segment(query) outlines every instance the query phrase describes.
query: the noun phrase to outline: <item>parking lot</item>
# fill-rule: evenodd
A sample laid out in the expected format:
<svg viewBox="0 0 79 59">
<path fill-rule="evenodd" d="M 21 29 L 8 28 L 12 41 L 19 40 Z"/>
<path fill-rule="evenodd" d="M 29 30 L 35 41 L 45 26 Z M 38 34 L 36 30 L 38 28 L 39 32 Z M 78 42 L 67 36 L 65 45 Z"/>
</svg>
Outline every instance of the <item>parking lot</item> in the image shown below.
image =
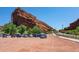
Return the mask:
<svg viewBox="0 0 79 59">
<path fill-rule="evenodd" d="M 58 51 L 58 52 L 62 51 L 60 52 L 67 51 L 65 52 L 72 51 L 70 52 L 75 51 L 79 51 L 79 42 L 72 41 L 65 38 L 61 38 L 58 36 L 49 34 L 48 36 L 47 34 L 47 38 L 42 38 L 44 39 L 37 37 L 38 38 L 34 37 L 30 37 L 26 38 L 21 37 L 19 38 L 15 37 L 11 38 L 11 37 L 4 38 L 0 37 L 0 51 L 4 51 L 3 52 L 5 51 L 8 52 L 6 51 L 11 52 L 17 52 L 15 51 L 20 52 L 55 52 Z"/>
</svg>

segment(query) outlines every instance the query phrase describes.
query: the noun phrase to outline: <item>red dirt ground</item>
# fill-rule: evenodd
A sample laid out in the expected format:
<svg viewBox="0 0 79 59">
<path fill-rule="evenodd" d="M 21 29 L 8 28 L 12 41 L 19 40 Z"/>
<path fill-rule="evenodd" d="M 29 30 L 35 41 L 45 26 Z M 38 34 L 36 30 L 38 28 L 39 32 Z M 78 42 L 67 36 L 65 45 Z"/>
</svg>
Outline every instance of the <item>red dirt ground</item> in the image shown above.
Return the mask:
<svg viewBox="0 0 79 59">
<path fill-rule="evenodd" d="M 66 39 L 60 38 L 58 36 L 48 35 L 48 38 L 44 39 L 36 38 L 0 38 L 0 51 L 3 52 L 30 52 L 28 51 L 33 52 L 51 52 L 60 51 L 58 52 L 63 51 L 79 51 L 79 43 L 78 42 L 74 42 Z"/>
</svg>

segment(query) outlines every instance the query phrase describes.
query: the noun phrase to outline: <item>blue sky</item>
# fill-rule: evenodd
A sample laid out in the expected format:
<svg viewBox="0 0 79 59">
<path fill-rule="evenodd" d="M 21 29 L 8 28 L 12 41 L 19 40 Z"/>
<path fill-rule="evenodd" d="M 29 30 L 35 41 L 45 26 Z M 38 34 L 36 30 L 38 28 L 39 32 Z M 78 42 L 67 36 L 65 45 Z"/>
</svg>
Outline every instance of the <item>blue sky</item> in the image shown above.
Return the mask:
<svg viewBox="0 0 79 59">
<path fill-rule="evenodd" d="M 37 17 L 37 19 L 38 19 L 45 22 L 46 23 L 52 27 L 56 29 L 62 29 L 62 24 L 64 28 L 65 27 L 69 26 L 69 24 L 73 22 L 79 18 L 79 8 L 77 7 L 22 7 L 22 9 L 29 13 L 30 13 Z M 0 7 L 0 25 L 3 25 L 11 21 L 11 14 L 14 10 L 16 8 L 12 7 Z"/>
</svg>

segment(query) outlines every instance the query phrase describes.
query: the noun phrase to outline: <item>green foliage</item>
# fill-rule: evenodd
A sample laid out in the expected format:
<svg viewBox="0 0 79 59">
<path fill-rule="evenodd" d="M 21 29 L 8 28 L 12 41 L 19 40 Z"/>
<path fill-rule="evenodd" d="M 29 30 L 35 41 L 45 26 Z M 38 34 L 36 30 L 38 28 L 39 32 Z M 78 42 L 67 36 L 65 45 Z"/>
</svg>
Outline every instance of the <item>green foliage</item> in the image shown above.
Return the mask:
<svg viewBox="0 0 79 59">
<path fill-rule="evenodd" d="M 34 28 L 29 28 L 28 30 L 28 34 L 37 34 L 44 33 L 36 26 L 32 27 Z"/>
<path fill-rule="evenodd" d="M 16 25 L 12 23 L 7 23 L 9 24 L 6 24 L 3 26 L 3 30 L 0 31 L 0 33 L 13 34 L 18 34 L 16 33 L 23 34 L 34 34 L 47 33 L 52 33 L 52 31 L 45 32 L 41 31 L 41 29 L 39 27 L 35 26 L 32 28 L 30 28 L 24 25 L 16 26 Z"/>
<path fill-rule="evenodd" d="M 53 30 L 51 30 L 47 32 L 44 33 L 51 34 L 53 33 Z M 55 30 L 54 30 L 55 32 L 57 31 Z"/>
<path fill-rule="evenodd" d="M 25 25 L 21 25 L 17 27 L 17 29 L 18 33 L 22 34 L 25 33 L 26 29 L 27 29 Z"/>
<path fill-rule="evenodd" d="M 15 34 L 17 29 L 16 30 L 16 25 L 12 24 L 14 23 L 11 23 L 4 25 L 3 32 L 9 34 Z"/>
<path fill-rule="evenodd" d="M 77 32 L 74 30 L 70 30 L 66 32 L 69 34 L 75 34 Z"/>
<path fill-rule="evenodd" d="M 29 28 L 27 31 L 28 34 L 34 34 L 32 32 L 32 28 Z"/>
<path fill-rule="evenodd" d="M 68 27 L 67 27 L 65 28 L 64 29 L 64 30 L 68 30 Z"/>
<path fill-rule="evenodd" d="M 64 33 L 68 34 L 79 35 L 79 26 L 77 27 L 75 28 L 77 29 L 69 30 L 66 32 Z"/>
<path fill-rule="evenodd" d="M 34 28 L 33 26 L 32 33 L 37 34 L 43 33 L 42 32 L 36 25 Z"/>
</svg>

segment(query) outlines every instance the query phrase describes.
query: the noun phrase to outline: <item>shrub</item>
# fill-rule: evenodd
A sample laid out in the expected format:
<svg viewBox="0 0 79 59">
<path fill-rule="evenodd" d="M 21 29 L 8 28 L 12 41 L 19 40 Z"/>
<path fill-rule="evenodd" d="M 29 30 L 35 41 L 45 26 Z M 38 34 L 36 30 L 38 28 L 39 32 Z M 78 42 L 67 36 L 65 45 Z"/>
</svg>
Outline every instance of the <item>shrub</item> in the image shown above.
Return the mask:
<svg viewBox="0 0 79 59">
<path fill-rule="evenodd" d="M 15 34 L 17 29 L 16 30 L 16 25 L 12 23 L 10 23 L 5 25 L 4 24 L 3 32 L 7 34 Z"/>
<path fill-rule="evenodd" d="M 22 34 L 25 33 L 26 29 L 27 29 L 25 25 L 21 25 L 17 27 L 17 29 L 18 33 Z"/>
</svg>

